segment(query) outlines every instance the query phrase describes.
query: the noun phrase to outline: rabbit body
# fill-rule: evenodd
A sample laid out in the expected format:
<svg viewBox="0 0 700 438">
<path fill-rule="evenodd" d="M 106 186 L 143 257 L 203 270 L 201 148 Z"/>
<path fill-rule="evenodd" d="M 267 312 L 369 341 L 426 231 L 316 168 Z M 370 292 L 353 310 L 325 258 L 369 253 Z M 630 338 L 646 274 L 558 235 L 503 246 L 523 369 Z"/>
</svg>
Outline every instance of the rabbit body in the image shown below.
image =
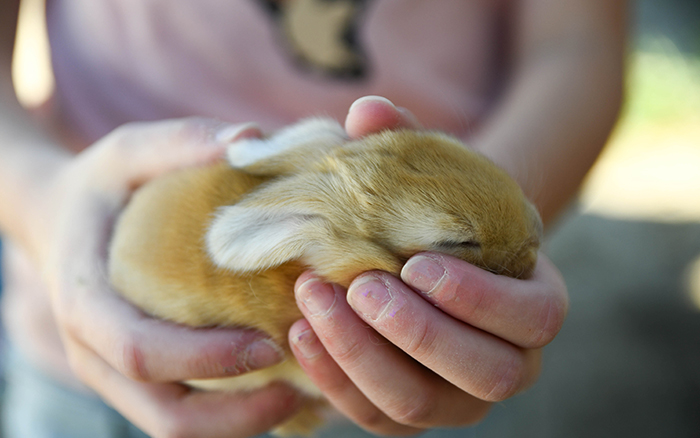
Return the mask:
<svg viewBox="0 0 700 438">
<path fill-rule="evenodd" d="M 206 389 L 251 390 L 282 379 L 318 400 L 322 396 L 299 367 L 289 349 L 286 335 L 292 323 L 301 318 L 293 293 L 294 281 L 309 267 L 327 279 L 347 287 L 354 277 L 365 271 L 379 269 L 398 275 L 404 262 L 418 251 L 438 251 L 452 255 L 496 273 L 525 278 L 534 270 L 542 225 L 535 208 L 527 201 L 517 184 L 503 171 L 456 140 L 443 134 L 408 131 L 385 132 L 350 142 L 337 122 L 315 118 L 288 128 L 268 139 L 246 139 L 230 147 L 227 163 L 175 172 L 150 182 L 136 192 L 118 222 L 110 249 L 110 279 L 115 288 L 134 304 L 153 316 L 196 327 L 229 326 L 254 328 L 266 332 L 285 351 L 287 359 L 279 365 L 231 378 L 193 381 L 188 384 Z M 283 434 L 309 434 L 318 424 L 312 401 L 308 407 L 277 430 Z"/>
</svg>

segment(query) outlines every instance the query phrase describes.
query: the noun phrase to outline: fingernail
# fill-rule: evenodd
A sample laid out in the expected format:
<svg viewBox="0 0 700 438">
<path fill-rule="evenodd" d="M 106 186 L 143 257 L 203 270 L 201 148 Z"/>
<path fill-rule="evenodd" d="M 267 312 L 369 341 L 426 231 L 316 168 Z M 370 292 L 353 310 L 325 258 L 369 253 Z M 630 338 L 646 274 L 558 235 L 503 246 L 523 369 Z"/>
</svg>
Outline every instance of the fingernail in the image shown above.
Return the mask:
<svg viewBox="0 0 700 438">
<path fill-rule="evenodd" d="M 410 259 L 403 267 L 401 273 L 401 278 L 409 285 L 429 295 L 440 282 L 445 275 L 446 271 L 444 267 L 436 260 L 427 256 L 419 255 Z"/>
<path fill-rule="evenodd" d="M 215 141 L 222 143 L 230 143 L 240 138 L 260 135 L 260 129 L 258 125 L 253 122 L 249 123 L 226 125 L 218 129 L 218 130 L 215 134 Z M 250 131 L 250 133 L 246 133 L 246 131 Z"/>
<path fill-rule="evenodd" d="M 292 342 L 306 359 L 311 359 L 318 356 L 324 352 L 325 350 L 322 344 L 312 329 L 307 329 L 292 338 Z"/>
<path fill-rule="evenodd" d="M 417 118 L 412 112 L 405 108 L 401 107 L 397 107 L 397 111 L 402 115 L 409 127 L 416 129 L 422 128 L 422 125 Z"/>
<path fill-rule="evenodd" d="M 317 278 L 313 278 L 308 280 L 299 286 L 298 295 L 302 303 L 308 310 L 311 316 L 325 316 L 329 314 L 335 305 L 336 299 L 336 292 L 332 285 L 323 282 Z"/>
<path fill-rule="evenodd" d="M 278 363 L 282 360 L 284 353 L 280 347 L 270 339 L 261 339 L 250 344 L 242 354 L 242 361 L 245 367 L 250 370 L 257 369 L 261 369 Z"/>
<path fill-rule="evenodd" d="M 367 102 L 379 102 L 387 104 L 393 107 L 396 107 L 391 101 L 384 97 L 380 96 L 372 95 L 368 95 L 370 96 L 365 96 L 358 99 L 353 102 L 348 112 L 350 112 L 358 106 Z"/>
<path fill-rule="evenodd" d="M 392 294 L 388 285 L 375 277 L 371 276 L 366 276 L 353 283 L 348 291 L 348 300 L 352 308 L 368 318 L 374 321 L 384 317 L 394 317 L 403 305 L 403 300 Z"/>
</svg>

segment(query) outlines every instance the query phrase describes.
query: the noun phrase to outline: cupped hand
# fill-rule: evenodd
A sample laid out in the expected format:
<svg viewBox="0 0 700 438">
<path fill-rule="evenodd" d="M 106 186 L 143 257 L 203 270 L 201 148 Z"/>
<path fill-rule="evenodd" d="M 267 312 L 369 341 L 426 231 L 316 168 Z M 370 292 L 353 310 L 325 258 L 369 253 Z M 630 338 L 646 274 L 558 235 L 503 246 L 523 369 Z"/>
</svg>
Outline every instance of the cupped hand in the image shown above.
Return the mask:
<svg viewBox="0 0 700 438">
<path fill-rule="evenodd" d="M 561 276 L 549 260 L 541 254 L 533 276 L 526 281 L 498 276 L 452 257 L 435 253 L 421 253 L 411 258 L 403 268 L 400 279 L 383 272 L 368 272 L 357 278 L 347 291 L 336 285 L 326 283 L 309 272 L 300 276 L 295 289 L 297 302 L 305 317 L 291 328 L 289 338 L 295 355 L 305 371 L 337 409 L 364 429 L 378 434 L 407 435 L 432 427 L 473 425 L 486 415 L 492 403 L 508 398 L 533 384 L 540 372 L 540 349 L 554 338 L 563 323 L 568 307 L 568 296 Z M 413 116 L 383 99 L 364 98 L 354 104 L 347 117 L 346 129 L 352 138 L 386 129 L 419 127 Z"/>
<path fill-rule="evenodd" d="M 132 192 L 145 182 L 167 172 L 189 166 L 211 163 L 222 156 L 227 145 L 240 137 L 260 135 L 259 129 L 249 125 L 228 125 L 208 119 L 183 119 L 168 121 L 125 125 L 75 157 L 60 170 L 47 197 L 47 210 L 41 231 L 43 244 L 38 256 L 50 288 L 50 297 L 61 336 L 72 368 L 77 375 L 123 415 L 152 436 L 247 437 L 266 431 L 293 413 L 299 404 L 297 393 L 284 385 L 276 385 L 244 395 L 197 391 L 178 383 L 185 380 L 232 376 L 280 361 L 278 350 L 262 334 L 251 331 L 227 329 L 191 329 L 148 317 L 118 296 L 109 285 L 106 269 L 107 252 L 113 225 Z"/>
</svg>

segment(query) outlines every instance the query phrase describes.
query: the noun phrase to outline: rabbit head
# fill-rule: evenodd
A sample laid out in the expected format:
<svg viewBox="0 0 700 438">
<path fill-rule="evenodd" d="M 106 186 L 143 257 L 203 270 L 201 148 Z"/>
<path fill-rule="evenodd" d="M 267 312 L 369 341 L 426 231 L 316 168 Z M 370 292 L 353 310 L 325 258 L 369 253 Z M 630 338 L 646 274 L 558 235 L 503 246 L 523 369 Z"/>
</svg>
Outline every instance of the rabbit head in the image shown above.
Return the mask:
<svg viewBox="0 0 700 438">
<path fill-rule="evenodd" d="M 229 156 L 232 165 L 257 174 L 278 175 L 234 205 L 221 208 L 206 235 L 209 255 L 218 265 L 236 272 L 260 271 L 292 260 L 300 260 L 331 281 L 346 285 L 362 271 L 380 269 L 397 273 L 408 258 L 421 251 L 437 251 L 455 256 L 495 273 L 526 278 L 533 271 L 543 227 L 536 209 L 526 199 L 518 185 L 501 169 L 454 138 L 439 133 L 408 131 L 387 131 L 349 143 L 338 125 L 323 120 L 308 122 L 291 135 L 287 132 L 266 140 L 250 140 L 254 144 L 233 145 L 232 149 L 243 148 Z M 246 146 L 253 149 L 254 161 L 244 157 Z M 300 135 L 306 129 L 315 135 Z M 273 149 L 278 153 L 264 152 Z"/>
</svg>

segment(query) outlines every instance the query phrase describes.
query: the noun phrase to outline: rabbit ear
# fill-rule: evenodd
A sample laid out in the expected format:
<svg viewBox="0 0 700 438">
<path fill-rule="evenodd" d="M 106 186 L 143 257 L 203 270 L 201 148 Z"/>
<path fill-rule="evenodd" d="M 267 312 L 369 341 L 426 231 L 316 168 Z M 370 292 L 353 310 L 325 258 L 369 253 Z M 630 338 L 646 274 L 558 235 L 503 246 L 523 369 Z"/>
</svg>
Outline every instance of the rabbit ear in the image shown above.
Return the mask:
<svg viewBox="0 0 700 438">
<path fill-rule="evenodd" d="M 207 250 L 212 260 L 219 266 L 238 272 L 254 272 L 277 266 L 285 262 L 301 258 L 311 243 L 317 241 L 315 237 L 325 221 L 321 216 L 296 211 L 234 205 L 220 209 L 219 214 L 214 220 L 206 236 Z"/>
<path fill-rule="evenodd" d="M 399 275 L 402 263 L 384 248 L 368 240 L 359 237 L 355 239 L 342 239 L 330 231 L 331 227 L 326 218 L 319 215 L 289 210 L 272 210 L 265 207 L 253 207 L 236 205 L 222 208 L 218 216 L 213 222 L 206 236 L 207 249 L 210 257 L 217 266 L 239 273 L 256 272 L 275 267 L 292 260 L 301 260 L 319 274 L 328 280 L 348 287 L 351 281 L 362 272 L 372 269 L 384 270 Z"/>
<path fill-rule="evenodd" d="M 266 139 L 253 138 L 240 140 L 229 147 L 227 153 L 227 158 L 232 167 L 257 175 L 270 175 L 287 174 L 304 167 L 322 157 L 326 151 L 343 144 L 347 139 L 345 131 L 337 121 L 324 118 L 311 118 L 284 129 Z"/>
</svg>

